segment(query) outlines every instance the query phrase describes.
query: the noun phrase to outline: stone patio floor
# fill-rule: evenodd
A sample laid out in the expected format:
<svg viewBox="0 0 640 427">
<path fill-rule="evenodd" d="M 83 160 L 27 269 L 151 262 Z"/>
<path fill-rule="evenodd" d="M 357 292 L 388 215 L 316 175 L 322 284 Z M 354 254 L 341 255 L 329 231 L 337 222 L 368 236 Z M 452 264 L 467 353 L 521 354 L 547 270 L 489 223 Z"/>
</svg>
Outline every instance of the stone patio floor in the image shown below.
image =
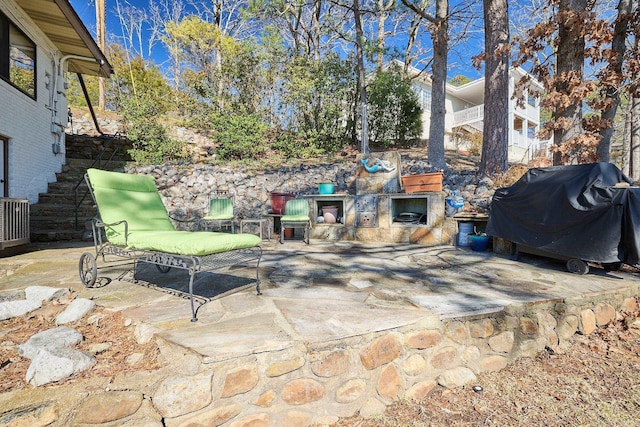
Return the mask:
<svg viewBox="0 0 640 427">
<path fill-rule="evenodd" d="M 547 258 L 524 255 L 517 261 L 489 252 L 476 252 L 451 246 L 428 247 L 419 245 L 313 241 L 309 246 L 297 241 L 288 241 L 283 245 L 273 241 L 263 243 L 264 252 L 260 268 L 262 296 L 255 293 L 255 269 L 236 267 L 199 275 L 194 293 L 213 299 L 198 309 L 198 322 L 191 322 L 189 300 L 174 294 L 186 290 L 188 275 L 183 271 L 158 272 L 153 265 L 140 268 L 134 284 L 127 267 L 107 267 L 98 271 L 99 280 L 94 288 L 85 289 L 78 278 L 77 265 L 81 253 L 94 250 L 89 243 L 33 245 L 31 251 L 0 259 L 0 292 L 34 285 L 68 287 L 79 293 L 79 297 L 93 299 L 97 304 L 123 311 L 125 315 L 151 326 L 153 331 L 169 341 L 199 353 L 205 363 L 260 352 L 286 348 L 297 342 L 321 343 L 399 327 L 434 318 L 446 319 L 494 313 L 511 304 L 529 303 L 536 304 L 628 290 L 640 287 L 640 276 L 629 272 L 607 272 L 595 266 L 584 276 L 568 273 L 563 262 Z M 164 292 L 154 289 L 154 285 L 170 291 Z"/>
</svg>

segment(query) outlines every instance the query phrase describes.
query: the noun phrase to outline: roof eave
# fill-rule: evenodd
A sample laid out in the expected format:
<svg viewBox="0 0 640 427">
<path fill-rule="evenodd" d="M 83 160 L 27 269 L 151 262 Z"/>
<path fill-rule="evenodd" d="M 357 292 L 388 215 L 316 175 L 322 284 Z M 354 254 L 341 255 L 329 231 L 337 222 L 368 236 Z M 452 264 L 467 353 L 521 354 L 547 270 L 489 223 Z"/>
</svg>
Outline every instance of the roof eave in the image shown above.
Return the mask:
<svg viewBox="0 0 640 427">
<path fill-rule="evenodd" d="M 115 72 L 102 51 L 97 45 L 95 41 L 71 5 L 68 0 L 53 0 L 73 28 L 99 65 L 98 75 L 104 77 L 111 77 L 109 76 Z"/>
</svg>

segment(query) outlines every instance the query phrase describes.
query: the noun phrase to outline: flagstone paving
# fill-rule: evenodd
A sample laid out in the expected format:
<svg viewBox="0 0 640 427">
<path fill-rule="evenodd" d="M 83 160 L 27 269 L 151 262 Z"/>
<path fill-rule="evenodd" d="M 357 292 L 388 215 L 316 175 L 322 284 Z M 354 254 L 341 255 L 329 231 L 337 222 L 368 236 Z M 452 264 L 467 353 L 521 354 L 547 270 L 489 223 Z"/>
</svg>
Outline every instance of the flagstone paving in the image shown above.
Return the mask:
<svg viewBox="0 0 640 427">
<path fill-rule="evenodd" d="M 92 247 L 84 243 L 33 246 L 29 252 L 0 258 L 0 293 L 37 285 L 69 288 L 79 297 L 93 300 L 97 305 L 120 311 L 135 323 L 144 324 L 146 333 L 154 334 L 174 346 L 199 355 L 200 362 L 206 365 L 262 354 L 295 354 L 301 345 L 311 348 L 338 348 L 334 344 L 364 337 L 368 340 L 384 331 L 397 331 L 407 327 L 429 330 L 435 328 L 442 319 L 474 319 L 508 310 L 514 306 L 539 306 L 612 294 L 637 295 L 640 279 L 634 271 L 607 272 L 595 266 L 588 275 L 581 276 L 569 273 L 562 262 L 548 258 L 524 256 L 518 261 L 490 252 L 476 252 L 451 246 L 426 247 L 421 245 L 312 241 L 309 246 L 297 241 L 288 241 L 283 245 L 274 241 L 263 243 L 264 254 L 260 266 L 262 295 L 256 295 L 254 268 L 235 267 L 198 275 L 193 293 L 211 300 L 198 308 L 198 322 L 192 322 L 188 298 L 184 298 L 188 277 L 184 271 L 159 272 L 154 266 L 142 266 L 134 279 L 128 265 L 117 265 L 99 270 L 99 279 L 94 287 L 85 289 L 78 277 L 78 260 L 84 251 L 94 252 Z M 380 407 L 365 404 L 361 410 L 372 412 Z"/>
</svg>

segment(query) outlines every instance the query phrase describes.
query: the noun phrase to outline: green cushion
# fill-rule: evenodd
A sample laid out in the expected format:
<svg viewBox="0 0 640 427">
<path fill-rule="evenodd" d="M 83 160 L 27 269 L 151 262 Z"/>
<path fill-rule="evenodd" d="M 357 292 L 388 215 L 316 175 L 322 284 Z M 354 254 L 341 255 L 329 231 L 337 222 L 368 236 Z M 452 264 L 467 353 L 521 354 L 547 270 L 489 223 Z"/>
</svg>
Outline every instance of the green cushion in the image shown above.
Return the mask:
<svg viewBox="0 0 640 427">
<path fill-rule="evenodd" d="M 297 217 L 304 217 L 307 221 L 309 218 L 309 204 L 307 200 L 303 199 L 294 199 L 286 202 L 285 207 L 285 215 L 281 219 L 288 216 Z"/>
<path fill-rule="evenodd" d="M 232 214 L 231 216 L 225 215 L 209 215 L 205 216 L 201 219 L 208 220 L 230 220 L 234 218 L 234 217 Z"/>
<path fill-rule="evenodd" d="M 310 220 L 308 216 L 298 215 L 285 215 L 280 218 L 281 222 L 306 222 Z"/>
<path fill-rule="evenodd" d="M 104 171 L 90 168 L 87 172 L 92 187 L 102 221 L 108 224 L 126 220 L 129 232 L 140 231 L 171 231 L 175 230 L 155 185 L 155 181 L 152 177 L 146 176 Z M 106 230 L 107 236 L 110 240 L 115 236 L 124 233 L 124 223 L 123 225 L 110 227 Z"/>
<path fill-rule="evenodd" d="M 252 234 L 236 234 L 212 232 L 166 231 L 141 231 L 132 233 L 128 236 L 127 249 L 134 249 L 155 251 L 188 256 L 200 256 L 230 251 L 238 249 L 255 247 L 261 243 L 260 237 Z M 124 246 L 125 242 L 121 240 L 110 241 L 112 244 Z"/>
<path fill-rule="evenodd" d="M 209 212 L 207 216 L 203 217 L 203 219 L 210 220 L 226 220 L 234 218 L 234 211 L 233 200 L 229 198 L 217 198 L 210 200 Z"/>
</svg>

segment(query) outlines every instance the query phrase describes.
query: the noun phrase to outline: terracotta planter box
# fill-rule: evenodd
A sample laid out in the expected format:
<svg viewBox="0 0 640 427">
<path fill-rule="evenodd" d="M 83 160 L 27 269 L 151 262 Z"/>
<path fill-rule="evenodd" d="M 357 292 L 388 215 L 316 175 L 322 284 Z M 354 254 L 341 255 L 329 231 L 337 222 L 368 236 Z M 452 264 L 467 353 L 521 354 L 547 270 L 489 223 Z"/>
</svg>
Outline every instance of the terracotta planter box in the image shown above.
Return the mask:
<svg viewBox="0 0 640 427">
<path fill-rule="evenodd" d="M 406 193 L 433 192 L 442 192 L 443 172 L 435 172 L 426 174 L 416 175 L 402 176 L 402 182 Z"/>
</svg>

